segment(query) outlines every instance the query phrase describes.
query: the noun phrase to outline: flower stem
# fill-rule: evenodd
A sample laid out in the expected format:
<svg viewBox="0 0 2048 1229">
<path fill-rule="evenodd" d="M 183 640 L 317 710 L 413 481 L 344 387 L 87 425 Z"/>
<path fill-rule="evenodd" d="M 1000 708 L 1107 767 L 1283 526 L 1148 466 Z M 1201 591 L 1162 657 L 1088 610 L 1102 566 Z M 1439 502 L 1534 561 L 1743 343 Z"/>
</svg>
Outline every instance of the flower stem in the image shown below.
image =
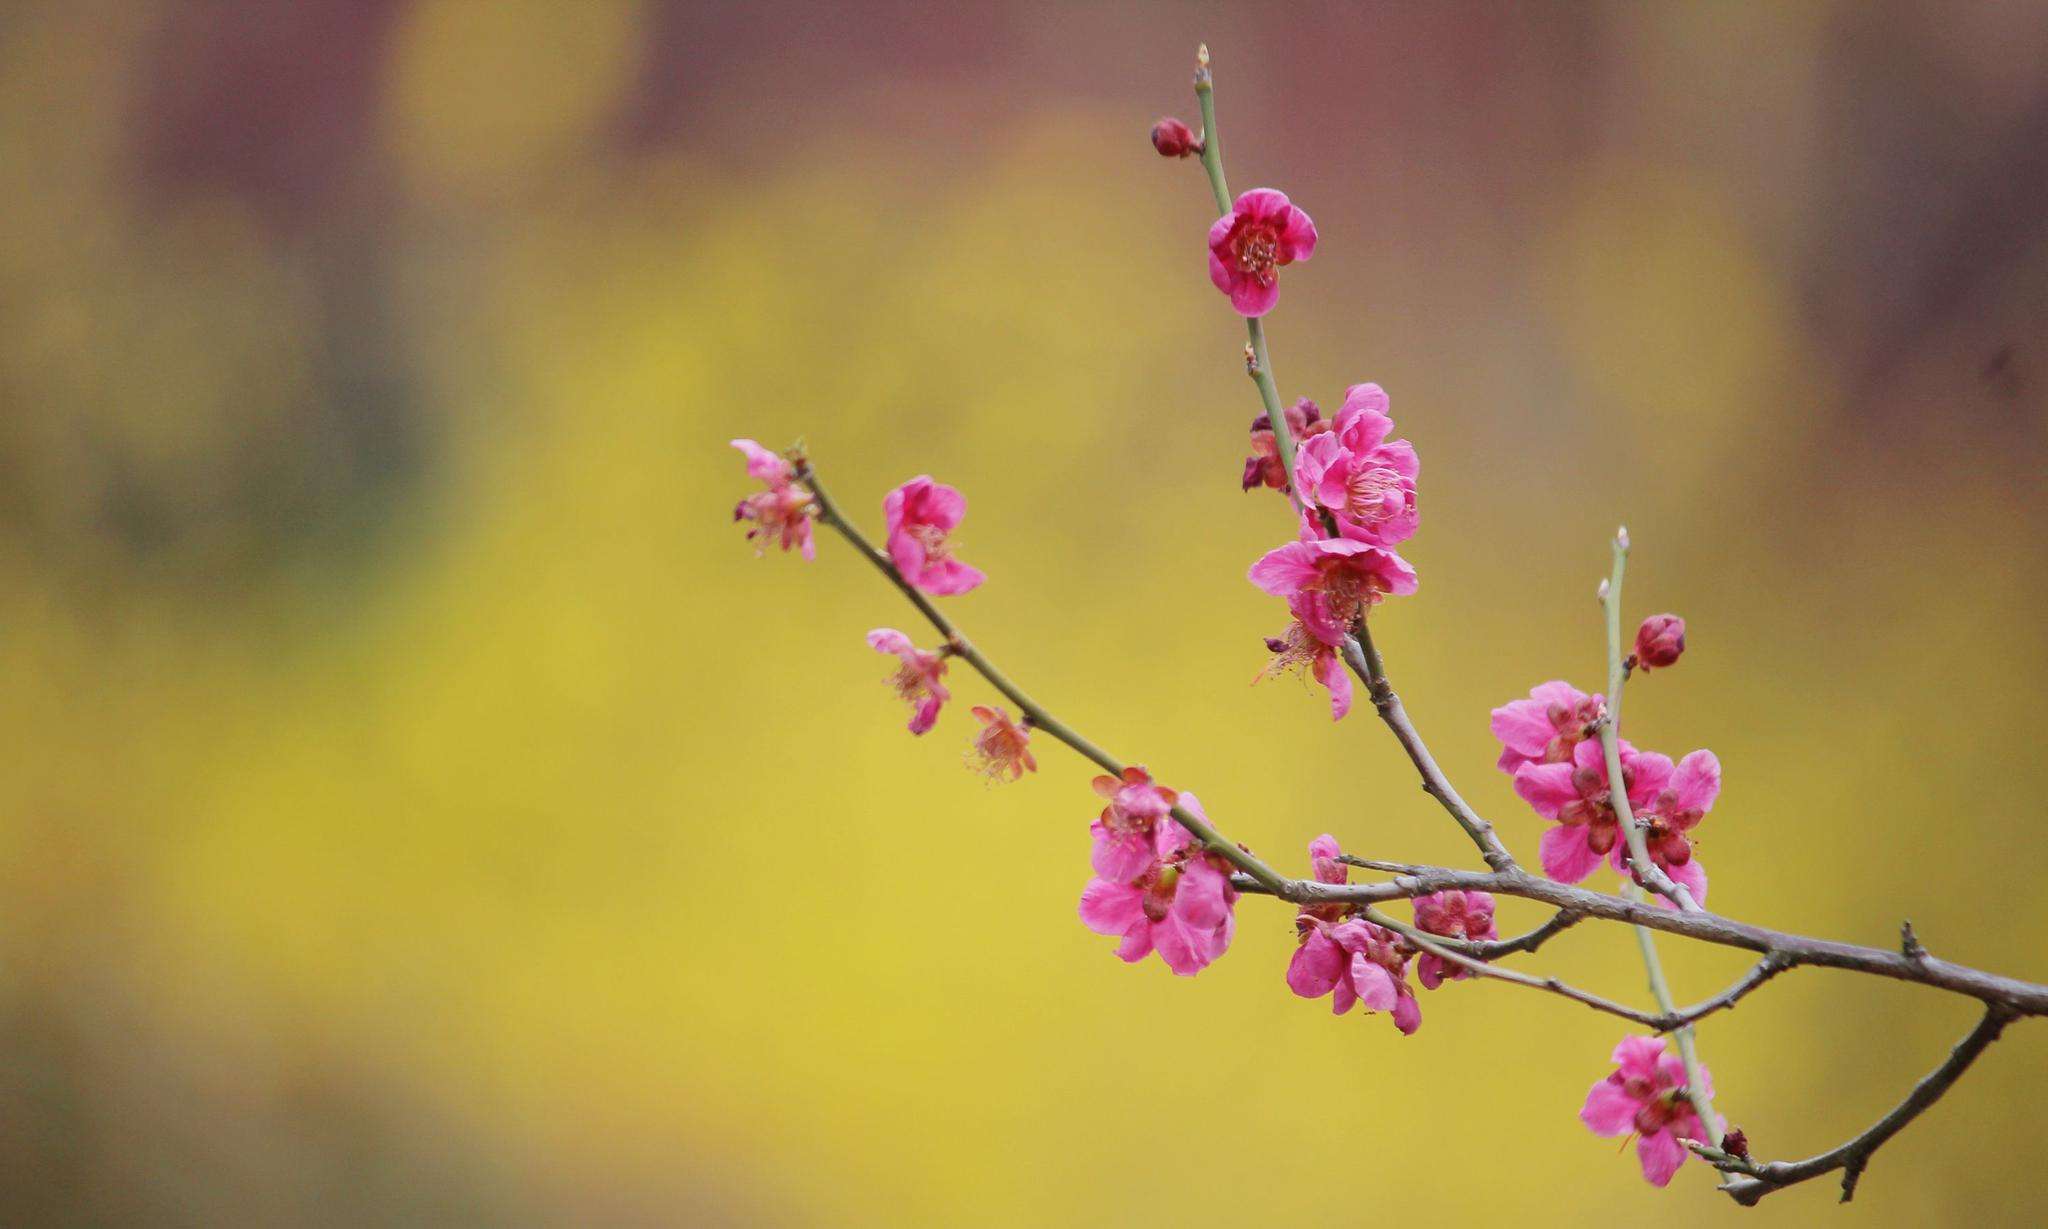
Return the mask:
<svg viewBox="0 0 2048 1229">
<path fill-rule="evenodd" d="M 1686 1024 L 1673 1031 L 1686 1076 L 1686 1094 L 1708 1136 L 1702 1143 L 1718 1148 L 1722 1137 L 1721 1125 L 1703 1081 L 1692 1024 Z M 1667 1014 L 1677 1014 L 1677 1008 L 1650 931 L 1639 925 L 1633 927 L 1647 974 L 1649 988 L 1661 1011 Z M 1642 901 L 1645 897 L 1634 884 L 1626 886 L 1626 893 L 1631 899 Z"/>
</svg>

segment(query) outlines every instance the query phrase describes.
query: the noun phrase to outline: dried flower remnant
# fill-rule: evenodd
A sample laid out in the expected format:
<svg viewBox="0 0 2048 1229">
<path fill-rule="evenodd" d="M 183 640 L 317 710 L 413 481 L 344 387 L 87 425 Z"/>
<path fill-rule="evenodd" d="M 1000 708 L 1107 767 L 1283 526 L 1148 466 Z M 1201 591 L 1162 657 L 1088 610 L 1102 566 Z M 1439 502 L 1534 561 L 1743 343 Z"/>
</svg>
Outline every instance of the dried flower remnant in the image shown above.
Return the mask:
<svg viewBox="0 0 2048 1229">
<path fill-rule="evenodd" d="M 950 693 L 941 680 L 947 668 L 943 653 L 918 649 L 907 635 L 898 630 L 883 628 L 868 632 L 867 643 L 879 652 L 895 655 L 899 660 L 899 667 L 890 680 L 895 693 L 912 706 L 913 714 L 908 727 L 911 734 L 920 735 L 931 729 Z"/>
<path fill-rule="evenodd" d="M 1029 747 L 1030 733 L 1028 722 L 1014 721 L 1002 707 L 974 706 L 969 712 L 983 724 L 971 743 L 966 757 L 970 766 L 993 781 L 1017 780 L 1026 772 L 1036 772 L 1037 765 Z"/>
</svg>

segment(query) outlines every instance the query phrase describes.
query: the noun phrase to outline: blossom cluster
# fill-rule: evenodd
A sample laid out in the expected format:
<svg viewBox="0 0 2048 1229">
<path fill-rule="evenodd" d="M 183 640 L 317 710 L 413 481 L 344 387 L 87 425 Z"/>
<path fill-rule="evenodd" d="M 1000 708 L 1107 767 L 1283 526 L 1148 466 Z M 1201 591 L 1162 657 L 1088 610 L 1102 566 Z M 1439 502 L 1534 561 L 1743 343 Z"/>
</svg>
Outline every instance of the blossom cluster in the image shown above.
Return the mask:
<svg viewBox="0 0 2048 1229">
<path fill-rule="evenodd" d="M 1419 528 L 1417 450 L 1394 435 L 1388 395 L 1376 383 L 1351 385 L 1334 417 L 1308 399 L 1253 419 L 1241 487 L 1279 491 L 1290 503 L 1296 535 L 1252 564 L 1248 580 L 1287 605 L 1288 627 L 1265 643 L 1273 657 L 1261 674 L 1307 672 L 1328 690 L 1333 720 L 1351 709 L 1354 642 L 1375 605 L 1417 591 L 1417 572 L 1398 551 Z M 1134 964 L 1155 953 L 1175 975 L 1193 976 L 1227 953 L 1235 932 L 1237 847 L 1222 845 L 1195 794 L 1170 789 L 1136 765 L 1092 781 L 1103 806 L 1090 825 L 1090 875 L 1078 905 L 1085 927 L 1117 941 L 1115 955 Z M 1451 890 L 1411 897 L 1412 927 L 1352 901 L 1311 899 L 1299 908 L 1284 982 L 1297 997 L 1329 1000 L 1333 1013 L 1385 1014 L 1404 1036 L 1422 1024 L 1418 992 L 1475 975 L 1497 935 L 1494 898 L 1484 892 Z M 889 685 L 910 710 L 909 731 L 921 736 L 934 728 L 952 695 L 946 681 L 950 661 L 963 656 L 1025 710 L 977 705 L 968 762 L 992 780 L 1016 779 L 1038 767 L 1030 746 L 1036 709 L 989 668 L 924 598 L 962 595 L 984 584 L 986 574 L 958 559 L 954 539 L 967 505 L 958 490 L 921 474 L 890 491 L 883 501 L 887 548 L 875 559 L 913 594 L 945 638 L 929 649 L 893 627 L 871 630 L 866 643 L 896 663 Z M 1553 680 L 1492 711 L 1491 726 L 1514 789 L 1548 824 L 1539 844 L 1545 874 L 1578 883 L 1605 862 L 1626 876 L 1634 873 L 1601 737 L 1608 715 L 1605 699 Z M 1682 1140 L 1709 1140 L 1692 1099 L 1711 1087 L 1687 1088 L 1684 1063 L 1656 1037 L 1628 1037 L 1613 1052 L 1614 1069 L 1591 1088 L 1579 1117 L 1596 1135 L 1634 1135 L 1644 1177 L 1661 1187 L 1689 1155 Z M 1708 886 L 1692 835 L 1719 795 L 1720 764 L 1710 751 L 1696 751 L 1677 761 L 1617 739 L 1619 780 L 1651 861 L 1702 900 Z M 1240 197 L 1208 233 L 1210 277 L 1242 316 L 1261 317 L 1278 301 L 1277 269 L 1313 255 L 1318 236 L 1313 222 L 1281 192 L 1259 188 Z M 739 438 L 749 474 L 764 485 L 734 509 L 752 539 L 813 558 L 812 523 L 822 518 L 853 534 L 809 483 L 802 460 Z M 1684 621 L 1664 614 L 1643 623 L 1629 669 L 1669 668 L 1684 650 Z M 1327 833 L 1308 845 L 1314 883 L 1345 885 L 1351 863 Z M 1177 120 L 1162 120 L 1151 139 L 1170 158 L 1206 153 L 1202 140 Z"/>
<path fill-rule="evenodd" d="M 1580 883 L 1604 862 L 1620 873 L 1635 878 L 1598 731 L 1606 718 L 1604 697 L 1581 692 L 1555 679 L 1533 688 L 1528 697 L 1492 710 L 1491 730 L 1503 745 L 1498 767 L 1512 776 L 1515 792 L 1552 825 L 1543 832 L 1538 850 L 1545 874 L 1564 883 Z M 1707 889 L 1707 872 L 1695 854 L 1693 833 L 1714 805 L 1720 791 L 1721 765 L 1712 751 L 1696 750 L 1675 763 L 1662 753 L 1638 750 L 1625 739 L 1617 741 L 1626 799 L 1652 862 L 1703 903 Z"/>
</svg>

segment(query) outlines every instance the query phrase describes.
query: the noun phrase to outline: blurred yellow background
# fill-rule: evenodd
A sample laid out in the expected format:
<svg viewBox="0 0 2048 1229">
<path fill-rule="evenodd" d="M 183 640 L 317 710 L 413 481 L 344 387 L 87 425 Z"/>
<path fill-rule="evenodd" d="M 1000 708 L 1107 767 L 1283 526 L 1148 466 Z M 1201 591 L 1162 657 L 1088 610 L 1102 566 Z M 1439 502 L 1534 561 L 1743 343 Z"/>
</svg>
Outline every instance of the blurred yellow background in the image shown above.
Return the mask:
<svg viewBox="0 0 2048 1229">
<path fill-rule="evenodd" d="M 1691 621 L 1686 664 L 1631 691 L 1631 737 L 1674 754 L 1714 747 L 1727 788 L 1701 835 L 1717 909 L 1772 925 L 1885 945 L 1907 915 L 1937 954 L 2048 978 L 2048 848 L 2038 836 L 2048 405 L 2048 11 L 2039 5 L 1136 7 L 438 1 L 50 2 L 0 14 L 0 780 L 0 1220 L 8 1224 L 1266 1224 L 1428 1217 L 1475 1223 L 2039 1224 L 2044 1043 L 2026 1024 L 1871 1170 L 1848 1213 L 1820 1181 L 1742 1214 L 1692 1165 L 1663 1193 L 1573 1117 L 1618 1031 L 1573 1004 L 1472 983 L 1425 994 L 1418 1036 L 1289 995 L 1290 915 L 1247 900 L 1232 953 L 1193 982 L 1121 963 L 1072 914 L 1086 871 L 1089 768 L 1047 741 L 1036 778 L 992 790 L 961 769 L 965 711 L 915 740 L 862 633 L 915 615 L 833 539 L 815 564 L 754 556 L 728 517 L 749 484 L 727 439 L 805 440 L 839 498 L 878 531 L 884 490 L 928 471 L 969 494 L 962 553 L 992 580 L 947 607 L 1020 682 L 1115 752 L 1200 795 L 1224 828 L 1287 867 L 1319 831 L 1382 858 L 1472 862 L 1368 711 L 1333 727 L 1319 693 L 1252 679 L 1281 613 L 1242 573 L 1286 528 L 1275 500 L 1236 488 L 1255 393 L 1241 374 L 1241 327 L 1204 276 L 1205 183 L 1145 145 L 1158 114 L 1191 115 L 1191 49 L 1210 41 L 1233 186 L 1287 189 L 1323 232 L 1269 322 L 1282 393 L 1335 406 L 1348 382 L 1378 380 L 1423 458 L 1422 591 L 1376 617 L 1395 683 L 1460 788 L 1530 857 L 1541 827 L 1494 770 L 1486 710 L 1553 675 L 1596 685 L 1603 656 L 1593 590 L 1617 522 L 1636 538 L 1629 603 Z M 1969 1023 L 1969 1006 L 1922 990 L 1803 970 L 1702 1032 L 1724 1112 L 1773 1158 L 1829 1147 L 1895 1101 Z M 1541 966 L 1640 1001 L 1641 973 L 1626 933 L 1586 924 L 1544 950 Z M 1716 990 L 1744 961 L 1665 944 L 1681 1000 Z"/>
</svg>

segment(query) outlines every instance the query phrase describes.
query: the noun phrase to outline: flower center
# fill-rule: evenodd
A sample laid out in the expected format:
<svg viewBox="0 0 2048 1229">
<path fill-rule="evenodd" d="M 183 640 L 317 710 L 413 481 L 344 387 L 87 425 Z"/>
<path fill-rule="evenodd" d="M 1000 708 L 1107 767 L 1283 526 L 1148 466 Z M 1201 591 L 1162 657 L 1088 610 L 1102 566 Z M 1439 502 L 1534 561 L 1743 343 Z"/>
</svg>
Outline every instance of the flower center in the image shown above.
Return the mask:
<svg viewBox="0 0 2048 1229">
<path fill-rule="evenodd" d="M 1278 237 L 1269 227 L 1248 224 L 1238 237 L 1236 252 L 1238 270 L 1265 286 L 1274 282 L 1274 271 L 1278 254 Z"/>
<path fill-rule="evenodd" d="M 1383 587 L 1378 577 L 1356 568 L 1343 566 L 1344 560 L 1326 561 L 1320 587 L 1325 597 L 1330 615 L 1334 620 L 1347 627 L 1363 617 L 1383 596 Z"/>
<path fill-rule="evenodd" d="M 940 562 L 950 558 L 951 547 L 947 540 L 947 532 L 934 525 L 919 523 L 908 527 L 907 532 L 922 548 L 928 561 L 933 562 Z"/>
<path fill-rule="evenodd" d="M 1352 473 L 1346 485 L 1344 513 L 1353 520 L 1368 524 L 1377 523 L 1393 516 L 1396 510 L 1394 497 L 1401 489 L 1401 474 L 1385 466 L 1361 467 Z"/>
</svg>

